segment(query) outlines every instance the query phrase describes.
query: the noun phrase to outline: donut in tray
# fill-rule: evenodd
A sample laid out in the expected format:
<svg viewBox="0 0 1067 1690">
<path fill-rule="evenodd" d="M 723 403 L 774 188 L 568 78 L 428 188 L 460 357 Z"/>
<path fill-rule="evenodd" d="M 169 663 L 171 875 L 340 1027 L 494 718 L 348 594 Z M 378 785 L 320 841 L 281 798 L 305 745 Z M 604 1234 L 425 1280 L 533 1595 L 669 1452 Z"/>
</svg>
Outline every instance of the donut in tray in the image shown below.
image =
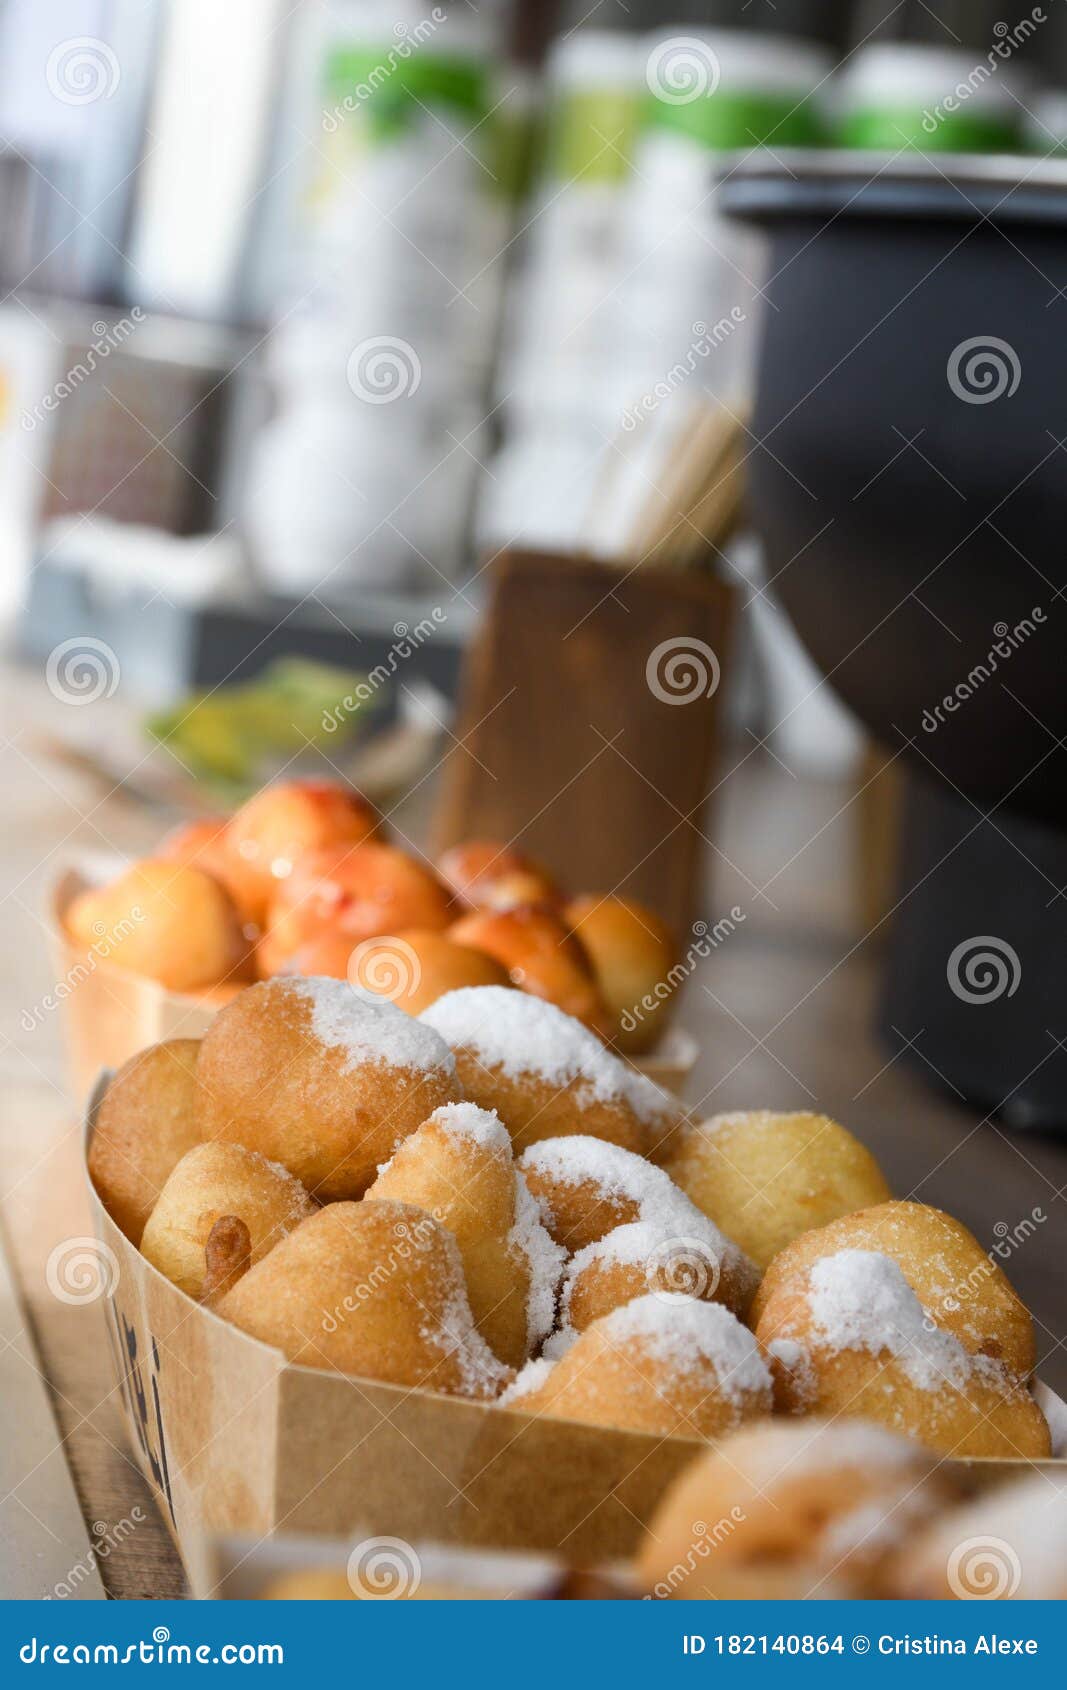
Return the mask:
<svg viewBox="0 0 1067 1690">
<path fill-rule="evenodd" d="M 146 1048 L 127 1061 L 112 1078 L 97 1113 L 89 1155 L 89 1170 L 96 1190 L 115 1223 L 135 1245 L 139 1245 L 147 1221 L 172 1170 L 201 1137 L 195 1107 L 195 1077 L 200 1048 L 200 1040 L 171 1040 Z"/>
</svg>

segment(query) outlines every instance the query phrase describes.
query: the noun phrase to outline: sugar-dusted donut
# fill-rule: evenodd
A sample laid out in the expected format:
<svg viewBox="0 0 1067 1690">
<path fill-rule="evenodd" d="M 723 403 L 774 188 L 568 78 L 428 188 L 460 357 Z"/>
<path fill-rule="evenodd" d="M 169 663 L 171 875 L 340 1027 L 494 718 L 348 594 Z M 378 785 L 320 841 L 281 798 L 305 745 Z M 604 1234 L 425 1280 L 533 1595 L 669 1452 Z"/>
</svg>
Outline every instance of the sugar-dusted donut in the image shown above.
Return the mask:
<svg viewBox="0 0 1067 1690">
<path fill-rule="evenodd" d="M 611 1044 L 625 1053 L 642 1053 L 652 1048 L 662 1035 L 673 1011 L 674 985 L 672 971 L 677 960 L 677 947 L 672 933 L 653 911 L 633 900 L 617 897 L 588 895 L 573 900 L 566 908 L 565 918 L 581 942 L 592 963 L 597 984 L 612 1019 Z"/>
<path fill-rule="evenodd" d="M 952 1332 L 939 1327 L 918 1299 L 895 1260 L 871 1251 L 847 1249 L 820 1258 L 787 1278 L 764 1300 L 755 1334 L 773 1363 L 777 1407 L 784 1412 L 859 1416 L 877 1420 L 945 1455 L 1046 1458 L 1050 1452 L 1049 1428 L 1043 1414 L 1022 1382 L 995 1359 L 967 1351 Z"/>
<path fill-rule="evenodd" d="M 503 1399 L 503 1406 L 609 1427 L 693 1438 L 715 1438 L 749 1420 L 771 1413 L 771 1377 L 751 1333 L 723 1306 L 680 1297 L 645 1295 L 590 1325 L 553 1364 L 532 1363 Z"/>
<path fill-rule="evenodd" d="M 951 1482 L 936 1471 L 932 1457 L 904 1438 L 875 1423 L 844 1419 L 835 1421 L 767 1422 L 742 1428 L 692 1463 L 668 1490 L 652 1518 L 636 1563 L 642 1591 L 656 1599 L 757 1599 L 862 1598 L 883 1595 L 882 1578 L 893 1549 L 955 1496 Z"/>
<path fill-rule="evenodd" d="M 195 1299 L 203 1294 L 206 1243 L 215 1223 L 225 1216 L 235 1216 L 246 1224 L 250 1237 L 250 1264 L 259 1260 L 289 1231 L 316 1208 L 301 1183 L 283 1167 L 238 1144 L 211 1142 L 193 1146 L 172 1170 L 149 1217 L 140 1242 L 141 1252 L 157 1269 Z"/>
<path fill-rule="evenodd" d="M 173 1040 L 157 1044 L 135 1055 L 114 1076 L 98 1109 L 87 1161 L 95 1188 L 115 1223 L 135 1245 L 139 1244 L 149 1216 L 173 1168 L 200 1139 L 195 1106 L 195 1074 L 200 1048 L 199 1040 Z"/>
<path fill-rule="evenodd" d="M 602 1046 L 599 1040 L 578 1022 L 552 1005 L 519 991 L 488 987 L 455 991 L 444 996 L 419 1016 L 422 1023 L 436 1030 L 454 1052 L 460 1079 L 466 1096 L 488 1110 L 495 1110 L 507 1125 L 518 1150 L 542 1139 L 577 1133 L 600 1138 L 640 1152 L 648 1136 L 664 1134 L 681 1116 L 680 1106 Z"/>
<path fill-rule="evenodd" d="M 340 783 L 313 779 L 278 781 L 255 794 L 232 817 L 226 827 L 225 846 L 231 867 L 231 875 L 242 887 L 241 900 L 261 926 L 266 920 L 268 907 L 279 885 L 289 878 L 297 861 L 310 851 L 329 846 L 352 846 L 379 833 L 382 824 L 375 810 L 359 792 Z"/>
<path fill-rule="evenodd" d="M 557 913 L 540 905 L 523 905 L 499 910 L 479 910 L 466 914 L 449 929 L 454 941 L 483 950 L 505 967 L 513 984 L 524 991 L 552 1003 L 606 1039 L 611 1031 L 611 1019 L 596 982 L 590 957 Z"/>
<path fill-rule="evenodd" d="M 1033 1320 L 1001 1269 L 962 1224 L 938 1209 L 908 1201 L 892 1201 L 854 1213 L 796 1239 L 770 1264 L 753 1307 L 753 1320 L 758 1321 L 764 1306 L 782 1284 L 822 1256 L 846 1249 L 875 1251 L 893 1258 L 924 1308 L 940 1328 L 953 1333 L 966 1350 L 1002 1361 L 1010 1372 L 1027 1379 L 1034 1369 L 1036 1349 Z"/>
<path fill-rule="evenodd" d="M 887 1593 L 903 1599 L 1067 1600 L 1067 1481 L 1061 1469 L 1048 1469 L 1001 1483 L 915 1532 L 895 1557 Z"/>
<path fill-rule="evenodd" d="M 574 1136 L 539 1142 L 525 1151 L 519 1164 L 552 1236 L 574 1253 L 566 1274 L 563 1304 L 564 1325 L 580 1331 L 609 1311 L 650 1291 L 676 1292 L 723 1303 L 742 1316 L 747 1309 L 759 1279 L 753 1263 L 703 1215 L 660 1169 L 628 1151 L 596 1139 Z"/>
<path fill-rule="evenodd" d="M 200 1138 L 239 1143 L 281 1164 L 321 1199 L 361 1196 L 400 1141 L 439 1106 L 461 1097 L 452 1054 L 433 1030 L 386 1001 L 335 980 L 280 978 L 252 986 L 219 1012 L 204 1038 L 197 1067 L 196 1106 Z"/>
<path fill-rule="evenodd" d="M 427 1212 L 399 1202 L 333 1202 L 302 1222 L 253 1267 L 217 1305 L 217 1313 L 251 1335 L 280 1349 L 291 1361 L 401 1385 L 484 1399 L 495 1397 L 510 1378 L 509 1370 L 499 1363 L 473 1325 L 457 1243 Z"/>
<path fill-rule="evenodd" d="M 564 1253 L 542 1226 L 536 1206 L 515 1167 L 510 1136 L 498 1117 L 468 1102 L 443 1106 L 402 1143 L 367 1193 L 367 1200 L 386 1198 L 412 1204 L 430 1211 L 456 1238 L 463 1263 L 471 1307 L 478 1330 L 501 1361 L 520 1368 L 553 1328 Z"/>
<path fill-rule="evenodd" d="M 873 1156 L 851 1133 L 828 1117 L 813 1114 L 752 1111 L 719 1115 L 706 1121 L 685 1123 L 657 1158 L 688 1196 L 763 1268 L 795 1237 L 853 1211 L 884 1202 L 891 1192 Z"/>
<path fill-rule="evenodd" d="M 402 851 L 374 839 L 359 844 L 327 846 L 301 856 L 286 879 L 278 884 L 270 902 L 264 935 L 256 956 L 261 973 L 269 976 L 288 968 L 303 947 L 329 933 L 348 945 L 350 952 L 366 940 L 414 927 L 443 931 L 455 914 L 448 890 L 429 867 Z"/>
<path fill-rule="evenodd" d="M 216 876 L 188 863 L 151 858 L 138 861 L 111 883 L 83 890 L 72 902 L 64 918 L 71 936 L 109 964 L 155 980 L 174 992 L 196 991 L 246 971 L 248 945 L 235 904 Z"/>
</svg>

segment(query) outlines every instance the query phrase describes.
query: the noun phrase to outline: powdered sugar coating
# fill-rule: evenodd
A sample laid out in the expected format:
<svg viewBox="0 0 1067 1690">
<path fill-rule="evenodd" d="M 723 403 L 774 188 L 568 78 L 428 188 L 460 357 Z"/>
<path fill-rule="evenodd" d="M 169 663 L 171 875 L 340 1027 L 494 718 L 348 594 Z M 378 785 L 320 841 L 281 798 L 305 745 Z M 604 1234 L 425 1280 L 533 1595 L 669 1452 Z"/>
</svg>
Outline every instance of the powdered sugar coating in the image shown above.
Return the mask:
<svg viewBox="0 0 1067 1690">
<path fill-rule="evenodd" d="M 381 996 L 332 978 L 286 976 L 270 981 L 270 988 L 303 1000 L 308 1005 L 312 1034 L 330 1049 L 344 1052 L 346 1059 L 346 1071 L 366 1062 L 380 1062 L 398 1070 L 420 1073 L 435 1071 L 455 1073 L 455 1062 L 447 1043 L 431 1029 Z"/>
<path fill-rule="evenodd" d="M 511 1371 L 499 1361 L 476 1328 L 470 1306 L 459 1250 L 452 1235 L 441 1229 L 448 1256 L 447 1281 L 443 1288 L 442 1306 L 437 1317 L 429 1320 L 422 1330 L 423 1338 L 455 1362 L 460 1375 L 460 1394 L 480 1398 L 496 1396 L 511 1378 Z"/>
<path fill-rule="evenodd" d="M 512 1406 L 540 1388 L 546 1381 L 552 1370 L 553 1361 L 543 1358 L 535 1358 L 527 1363 L 520 1371 L 513 1382 L 504 1392 L 498 1400 L 499 1406 Z"/>
<path fill-rule="evenodd" d="M 668 1301 L 649 1294 L 613 1311 L 596 1324 L 613 1345 L 639 1344 L 644 1353 L 657 1361 L 678 1378 L 710 1369 L 716 1380 L 719 1392 L 741 1409 L 752 1399 L 771 1410 L 772 1380 L 752 1333 L 723 1306 L 683 1297 Z"/>
<path fill-rule="evenodd" d="M 625 1102 L 647 1126 L 667 1120 L 678 1111 L 672 1100 L 655 1085 L 609 1052 L 587 1028 L 552 1004 L 524 992 L 505 987 L 465 987 L 445 994 L 421 1013 L 419 1020 L 438 1033 L 453 1050 L 468 1049 L 487 1067 L 498 1069 L 510 1080 L 533 1074 L 558 1090 L 575 1084 L 579 1101 Z"/>
<path fill-rule="evenodd" d="M 502 1156 L 510 1162 L 513 1154 L 511 1136 L 495 1111 L 486 1110 L 470 1102 L 465 1101 L 441 1106 L 428 1117 L 428 1121 L 442 1129 L 450 1138 L 466 1141 L 487 1152 Z"/>
<path fill-rule="evenodd" d="M 555 1322 L 557 1297 L 567 1253 L 553 1239 L 541 1222 L 540 1212 L 521 1174 L 517 1170 L 515 1176 L 516 1190 L 515 1221 L 509 1236 L 509 1244 L 524 1260 L 529 1270 L 529 1290 L 527 1300 L 527 1349 L 534 1352 L 551 1331 Z"/>
</svg>

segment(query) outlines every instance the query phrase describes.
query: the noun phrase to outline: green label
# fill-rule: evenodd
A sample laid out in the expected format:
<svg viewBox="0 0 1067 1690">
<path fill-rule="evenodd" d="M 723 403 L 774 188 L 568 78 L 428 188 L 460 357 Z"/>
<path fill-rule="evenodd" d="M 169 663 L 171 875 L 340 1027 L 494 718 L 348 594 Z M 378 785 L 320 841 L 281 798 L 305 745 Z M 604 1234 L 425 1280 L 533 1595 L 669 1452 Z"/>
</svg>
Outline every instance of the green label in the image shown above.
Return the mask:
<svg viewBox="0 0 1067 1690">
<path fill-rule="evenodd" d="M 677 104 L 655 95 L 649 97 L 644 114 L 647 127 L 681 133 L 712 151 L 737 150 L 767 143 L 776 146 L 816 146 L 825 138 L 821 116 L 811 97 L 732 92 L 720 89 Z"/>
<path fill-rule="evenodd" d="M 418 119 L 421 107 L 443 107 L 476 122 L 488 111 L 487 66 L 471 59 L 430 52 L 403 41 L 380 49 L 347 46 L 335 48 L 328 54 L 324 69 L 324 89 L 327 106 L 326 127 L 338 127 L 351 115 L 360 112 L 378 139 L 386 139 L 411 126 Z"/>
<path fill-rule="evenodd" d="M 841 145 L 859 149 L 897 152 L 907 146 L 922 152 L 997 152 L 1018 150 L 1020 146 L 1018 127 L 1006 114 L 1002 119 L 966 110 L 940 112 L 932 107 L 924 112 L 911 105 L 858 110 L 842 120 L 837 139 Z"/>
<path fill-rule="evenodd" d="M 639 102 L 628 89 L 576 91 L 561 98 L 549 116 L 546 151 L 549 174 L 557 180 L 614 183 L 624 181 L 629 174 L 639 113 Z"/>
</svg>

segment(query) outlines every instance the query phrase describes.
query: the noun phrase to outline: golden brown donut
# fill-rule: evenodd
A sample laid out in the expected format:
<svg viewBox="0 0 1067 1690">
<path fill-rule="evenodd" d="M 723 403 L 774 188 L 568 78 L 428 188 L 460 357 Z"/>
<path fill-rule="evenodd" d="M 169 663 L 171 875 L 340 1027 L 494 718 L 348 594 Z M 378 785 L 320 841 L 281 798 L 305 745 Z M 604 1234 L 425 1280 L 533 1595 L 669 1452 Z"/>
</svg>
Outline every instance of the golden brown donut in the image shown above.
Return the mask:
<svg viewBox="0 0 1067 1690">
<path fill-rule="evenodd" d="M 334 980 L 281 978 L 252 986 L 219 1012 L 203 1040 L 197 1071 L 196 1102 L 199 1137 L 241 1144 L 285 1166 L 319 1199 L 360 1196 L 399 1142 L 439 1106 L 461 1097 L 451 1053 L 432 1030 L 387 1002 Z"/>
<path fill-rule="evenodd" d="M 700 1123 L 686 1123 L 657 1158 L 695 1204 L 742 1247 L 761 1269 L 795 1237 L 851 1212 L 886 1200 L 891 1191 L 872 1155 L 850 1132 L 827 1117 L 809 1114 L 755 1111 L 721 1115 Z"/>
<path fill-rule="evenodd" d="M 676 942 L 668 927 L 648 908 L 633 900 L 616 897 L 588 895 L 571 901 L 564 914 L 591 960 L 597 984 L 612 1019 L 611 1044 L 628 1055 L 650 1051 L 665 1031 L 674 1007 L 674 984 L 670 974 L 677 960 Z"/>
<path fill-rule="evenodd" d="M 458 943 L 443 933 L 424 929 L 411 929 L 364 942 L 347 955 L 346 976 L 356 985 L 385 996 L 411 1015 L 418 1015 L 447 992 L 465 987 L 509 984 L 508 972 L 487 953 Z"/>
<path fill-rule="evenodd" d="M 449 935 L 455 942 L 483 950 L 505 967 L 514 986 L 549 1002 L 578 1019 L 606 1040 L 611 1030 L 611 1019 L 596 983 L 590 958 L 559 916 L 543 906 L 524 905 L 497 910 L 480 910 L 467 914 L 453 925 Z"/>
<path fill-rule="evenodd" d="M 945 1455 L 1046 1458 L 1051 1450 L 1046 1420 L 1025 1386 L 998 1361 L 966 1350 L 952 1332 L 939 1328 L 920 1303 L 895 1260 L 871 1251 L 847 1249 L 825 1256 L 782 1281 L 764 1302 L 755 1335 L 772 1361 L 777 1408 L 788 1413 L 862 1416 L 879 1421 Z"/>
<path fill-rule="evenodd" d="M 1058 1467 L 1001 1482 L 975 1499 L 928 1524 L 900 1548 L 891 1571 L 887 1594 L 904 1599 L 1067 1600 L 1067 1479 Z"/>
<path fill-rule="evenodd" d="M 327 846 L 352 846 L 378 833 L 382 825 L 375 809 L 357 790 L 338 783 L 311 779 L 299 779 L 272 783 L 242 805 L 227 824 L 225 843 L 233 878 L 242 887 L 242 904 L 251 910 L 253 918 L 262 927 L 277 887 L 289 877 L 296 862 L 307 853 Z"/>
<path fill-rule="evenodd" d="M 458 990 L 445 995 L 418 1018 L 437 1031 L 455 1053 L 458 1074 L 466 1096 L 487 1110 L 496 1111 L 509 1128 L 517 1151 L 542 1139 L 577 1133 L 607 1140 L 639 1153 L 648 1137 L 662 1134 L 681 1117 L 680 1105 L 605 1049 L 588 1029 L 549 1003 L 509 989 L 487 987 Z"/>
<path fill-rule="evenodd" d="M 592 1424 L 665 1436 L 714 1439 L 745 1421 L 771 1413 L 771 1378 L 751 1333 L 724 1307 L 687 1298 L 645 1295 L 590 1325 L 554 1363 L 533 1362 L 506 1395 L 501 1406 Z"/>
<path fill-rule="evenodd" d="M 580 1331 L 609 1311 L 650 1291 L 675 1292 L 722 1303 L 743 1317 L 759 1279 L 754 1265 L 685 1196 L 662 1170 L 621 1148 L 590 1138 L 574 1136 L 536 1143 L 523 1154 L 519 1165 L 552 1235 L 574 1253 L 564 1282 L 563 1311 L 565 1327 Z"/>
<path fill-rule="evenodd" d="M 244 1276 L 216 1307 L 219 1314 L 253 1336 L 283 1351 L 290 1361 L 391 1383 L 480 1399 L 494 1398 L 512 1375 L 492 1354 L 473 1324 L 456 1240 L 425 1211 L 399 1202 L 331 1203 L 301 1223 Z"/>
<path fill-rule="evenodd" d="M 172 1170 L 149 1217 L 140 1242 L 141 1252 L 151 1264 L 194 1299 L 202 1296 L 205 1272 L 205 1248 L 214 1224 L 224 1216 L 237 1216 L 249 1229 L 252 1264 L 257 1261 L 316 1207 L 299 1181 L 281 1166 L 237 1144 L 208 1142 L 194 1146 Z"/>
<path fill-rule="evenodd" d="M 219 816 L 185 822 L 165 836 L 158 847 L 157 856 L 166 860 L 190 864 L 212 875 L 221 882 L 231 897 L 242 923 L 252 927 L 256 925 L 257 905 L 234 862 L 227 845 L 228 820 Z"/>
<path fill-rule="evenodd" d="M 854 1420 L 765 1423 L 745 1427 L 696 1459 L 670 1487 L 652 1518 L 635 1566 L 642 1591 L 656 1599 L 738 1600 L 747 1599 L 869 1598 L 883 1595 L 882 1582 L 891 1550 L 955 1496 L 951 1482 L 936 1471 L 932 1456 L 880 1425 Z"/>
<path fill-rule="evenodd" d="M 498 1118 L 468 1102 L 441 1107 L 401 1145 L 367 1193 L 367 1200 L 384 1198 L 406 1202 L 431 1212 L 457 1239 L 472 1310 L 478 1330 L 500 1360 L 513 1367 L 521 1367 L 552 1329 L 564 1254 L 542 1227 L 537 1209 L 515 1167 L 510 1137 Z"/>
<path fill-rule="evenodd" d="M 249 949 L 234 902 L 215 876 L 191 865 L 160 859 L 145 859 L 134 864 L 110 884 L 85 890 L 74 899 L 66 914 L 66 924 L 73 938 L 112 965 L 152 979 L 175 992 L 194 992 L 244 970 Z"/>
<path fill-rule="evenodd" d="M 433 871 L 400 850 L 374 840 L 359 844 L 331 846 L 303 854 L 285 880 L 280 882 L 270 902 L 265 932 L 256 956 L 261 973 L 268 976 L 289 968 L 293 958 L 307 945 L 329 933 L 348 944 L 350 953 L 364 941 L 412 927 L 443 931 L 454 915 L 449 893 Z"/>
<path fill-rule="evenodd" d="M 1002 1271 L 962 1224 L 940 1210 L 913 1202 L 891 1201 L 847 1216 L 795 1240 L 769 1266 L 752 1311 L 754 1323 L 759 1321 L 763 1307 L 783 1283 L 824 1255 L 848 1248 L 879 1252 L 896 1261 L 910 1286 L 937 1326 L 954 1334 L 966 1350 L 1002 1361 L 1011 1373 L 1028 1379 L 1035 1365 L 1036 1345 L 1032 1318 Z"/>
<path fill-rule="evenodd" d="M 546 871 L 517 849 L 495 841 L 470 841 L 450 848 L 443 853 L 438 864 L 440 874 L 463 906 L 476 909 L 504 909 L 521 904 L 544 904 L 551 907 L 559 903 L 558 888 Z"/>
<path fill-rule="evenodd" d="M 114 1076 L 99 1107 L 88 1155 L 89 1171 L 98 1194 L 115 1223 L 136 1246 L 140 1243 L 146 1222 L 173 1168 L 200 1139 L 195 1110 L 195 1073 L 200 1047 L 199 1040 L 173 1040 L 154 1045 L 132 1057 Z"/>
</svg>

